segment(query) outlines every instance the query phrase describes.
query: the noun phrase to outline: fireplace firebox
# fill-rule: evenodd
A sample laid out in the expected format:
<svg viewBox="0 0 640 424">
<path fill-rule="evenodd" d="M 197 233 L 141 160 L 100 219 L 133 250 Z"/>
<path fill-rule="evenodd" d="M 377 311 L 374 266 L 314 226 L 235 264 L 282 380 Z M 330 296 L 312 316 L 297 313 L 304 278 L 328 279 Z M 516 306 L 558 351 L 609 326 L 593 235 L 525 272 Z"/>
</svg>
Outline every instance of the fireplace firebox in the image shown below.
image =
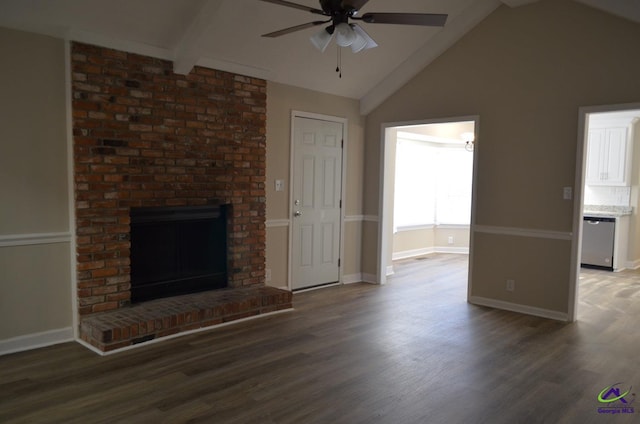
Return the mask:
<svg viewBox="0 0 640 424">
<path fill-rule="evenodd" d="M 130 212 L 131 220 L 131 303 L 137 303 L 149 300 L 227 287 L 227 225 L 228 205 L 205 206 L 153 207 L 132 208 Z"/>
</svg>

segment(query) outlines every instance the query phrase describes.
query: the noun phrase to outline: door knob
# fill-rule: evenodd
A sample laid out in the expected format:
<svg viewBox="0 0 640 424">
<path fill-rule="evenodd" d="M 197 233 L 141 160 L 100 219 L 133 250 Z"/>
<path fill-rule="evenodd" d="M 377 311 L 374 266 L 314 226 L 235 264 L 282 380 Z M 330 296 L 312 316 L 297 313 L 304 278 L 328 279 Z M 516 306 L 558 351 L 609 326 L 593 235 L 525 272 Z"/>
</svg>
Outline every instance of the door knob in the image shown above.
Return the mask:
<svg viewBox="0 0 640 424">
<path fill-rule="evenodd" d="M 298 210 L 294 212 L 294 216 L 297 217 L 298 217 L 302 215 L 302 212 Z"/>
</svg>

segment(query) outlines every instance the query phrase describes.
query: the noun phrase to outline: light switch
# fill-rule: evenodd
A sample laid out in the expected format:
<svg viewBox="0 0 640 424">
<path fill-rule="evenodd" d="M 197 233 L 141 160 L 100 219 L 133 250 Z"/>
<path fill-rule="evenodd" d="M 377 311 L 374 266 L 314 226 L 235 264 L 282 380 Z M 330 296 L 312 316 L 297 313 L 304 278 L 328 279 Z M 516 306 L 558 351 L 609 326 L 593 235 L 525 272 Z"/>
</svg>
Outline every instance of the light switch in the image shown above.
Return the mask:
<svg viewBox="0 0 640 424">
<path fill-rule="evenodd" d="M 278 179 L 276 180 L 275 181 L 275 191 L 280 192 L 284 191 L 284 180 L 280 180 Z"/>
<path fill-rule="evenodd" d="M 563 190 L 563 199 L 566 200 L 571 200 L 572 198 L 572 187 L 564 187 Z"/>
</svg>

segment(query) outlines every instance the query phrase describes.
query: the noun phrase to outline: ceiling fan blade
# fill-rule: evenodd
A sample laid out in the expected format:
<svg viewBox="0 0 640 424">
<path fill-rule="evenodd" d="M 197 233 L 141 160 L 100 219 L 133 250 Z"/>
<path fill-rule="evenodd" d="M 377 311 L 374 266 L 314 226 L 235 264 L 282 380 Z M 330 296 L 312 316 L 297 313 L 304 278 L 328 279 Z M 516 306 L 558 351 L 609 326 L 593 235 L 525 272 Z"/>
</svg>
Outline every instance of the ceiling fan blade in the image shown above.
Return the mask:
<svg viewBox="0 0 640 424">
<path fill-rule="evenodd" d="M 346 6 L 350 6 L 359 11 L 369 0 L 346 0 L 343 2 Z"/>
<path fill-rule="evenodd" d="M 360 19 L 367 23 L 401 24 L 406 25 L 437 26 L 444 26 L 448 16 L 447 14 L 433 14 L 411 13 L 365 13 L 362 17 L 354 19 Z"/>
<path fill-rule="evenodd" d="M 266 34 L 263 34 L 262 37 L 268 37 L 272 38 L 277 37 L 294 32 L 301 30 L 330 22 L 330 21 L 315 21 L 295 26 L 284 29 Z"/>
<path fill-rule="evenodd" d="M 306 6 L 283 0 L 261 0 L 261 1 L 280 5 L 310 12 L 316 14 L 326 15 L 326 13 L 322 10 Z"/>
</svg>

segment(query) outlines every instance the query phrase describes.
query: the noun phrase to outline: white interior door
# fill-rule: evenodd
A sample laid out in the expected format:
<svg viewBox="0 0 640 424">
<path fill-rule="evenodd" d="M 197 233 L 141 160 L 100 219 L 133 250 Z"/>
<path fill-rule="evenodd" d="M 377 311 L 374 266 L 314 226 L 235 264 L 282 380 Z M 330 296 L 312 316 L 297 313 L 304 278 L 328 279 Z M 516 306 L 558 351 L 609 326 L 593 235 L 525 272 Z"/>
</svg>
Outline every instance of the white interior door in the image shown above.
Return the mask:
<svg viewBox="0 0 640 424">
<path fill-rule="evenodd" d="M 292 290 L 339 282 L 342 170 L 343 123 L 294 116 L 293 129 L 293 166 L 294 174 L 292 180 Z"/>
</svg>

